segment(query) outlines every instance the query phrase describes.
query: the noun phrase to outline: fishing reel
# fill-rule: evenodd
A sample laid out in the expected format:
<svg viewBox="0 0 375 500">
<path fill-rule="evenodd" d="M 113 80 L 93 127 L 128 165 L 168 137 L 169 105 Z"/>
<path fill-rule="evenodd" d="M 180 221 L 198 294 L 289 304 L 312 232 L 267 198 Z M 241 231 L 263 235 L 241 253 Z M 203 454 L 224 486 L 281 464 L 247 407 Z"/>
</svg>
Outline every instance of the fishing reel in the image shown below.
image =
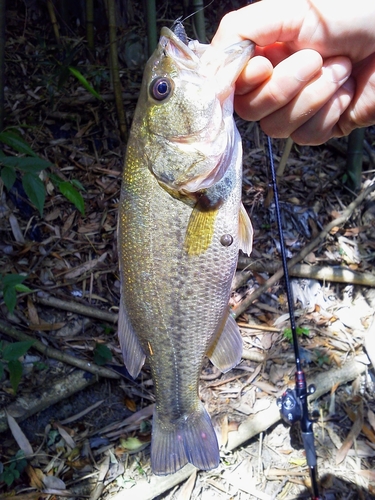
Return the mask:
<svg viewBox="0 0 375 500">
<path fill-rule="evenodd" d="M 302 399 L 298 395 L 296 389 L 287 388 L 283 395 L 277 399 L 277 404 L 280 411 L 281 416 L 284 421 L 290 425 L 303 420 L 304 416 L 304 412 Z M 310 385 L 307 389 L 307 394 L 313 394 L 316 389 L 314 385 Z"/>
</svg>

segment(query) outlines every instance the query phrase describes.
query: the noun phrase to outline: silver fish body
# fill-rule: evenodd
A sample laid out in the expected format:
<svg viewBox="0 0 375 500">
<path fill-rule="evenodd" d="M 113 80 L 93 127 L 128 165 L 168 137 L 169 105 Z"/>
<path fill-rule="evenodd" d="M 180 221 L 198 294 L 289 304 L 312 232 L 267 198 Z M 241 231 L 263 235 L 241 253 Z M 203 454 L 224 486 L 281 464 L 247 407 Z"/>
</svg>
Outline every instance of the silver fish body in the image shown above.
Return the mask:
<svg viewBox="0 0 375 500">
<path fill-rule="evenodd" d="M 242 147 L 239 134 L 234 123 L 232 106 L 234 81 L 252 54 L 253 44 L 242 42 L 221 53 L 214 62 L 208 58 L 206 47 L 192 41 L 187 47 L 170 29 L 163 28 L 158 47 L 146 67 L 126 154 L 119 213 L 118 241 L 122 291 L 119 316 L 119 337 L 126 367 L 133 377 L 137 376 L 146 358 L 150 366 L 155 389 L 156 405 L 153 421 L 151 460 L 153 472 L 157 474 L 173 473 L 189 462 L 201 469 L 211 469 L 219 464 L 219 449 L 210 418 L 198 396 L 199 379 L 205 354 L 224 372 L 240 362 L 242 350 L 242 340 L 237 326 L 228 309 L 231 281 L 236 268 L 239 246 L 249 254 L 251 247 L 251 224 L 241 204 Z"/>
</svg>

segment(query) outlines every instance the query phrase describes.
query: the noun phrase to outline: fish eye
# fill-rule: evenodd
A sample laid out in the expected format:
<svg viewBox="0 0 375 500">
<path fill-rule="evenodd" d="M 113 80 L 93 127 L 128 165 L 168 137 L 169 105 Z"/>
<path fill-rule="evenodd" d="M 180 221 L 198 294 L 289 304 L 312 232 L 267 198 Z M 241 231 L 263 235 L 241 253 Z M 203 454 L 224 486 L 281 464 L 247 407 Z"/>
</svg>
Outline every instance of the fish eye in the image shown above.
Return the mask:
<svg viewBox="0 0 375 500">
<path fill-rule="evenodd" d="M 150 89 L 150 93 L 153 98 L 159 101 L 161 101 L 167 98 L 170 95 L 172 88 L 171 80 L 165 77 L 158 77 L 151 82 Z"/>
</svg>

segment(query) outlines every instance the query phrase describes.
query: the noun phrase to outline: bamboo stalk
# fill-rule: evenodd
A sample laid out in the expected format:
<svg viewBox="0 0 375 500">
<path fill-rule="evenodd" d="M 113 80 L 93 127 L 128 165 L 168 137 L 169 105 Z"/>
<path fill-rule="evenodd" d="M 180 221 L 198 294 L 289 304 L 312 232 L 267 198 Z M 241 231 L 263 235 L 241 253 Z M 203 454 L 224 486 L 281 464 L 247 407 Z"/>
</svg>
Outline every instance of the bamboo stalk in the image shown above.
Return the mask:
<svg viewBox="0 0 375 500">
<path fill-rule="evenodd" d="M 93 0 L 86 0 L 86 35 L 88 44 L 88 48 L 92 51 L 94 50 L 94 7 Z"/>
<path fill-rule="evenodd" d="M 47 7 L 50 18 L 57 43 L 60 44 L 60 40 L 59 25 L 58 25 L 54 6 L 52 0 L 47 0 Z"/>
<path fill-rule="evenodd" d="M 193 15 L 194 26 L 198 40 L 202 43 L 206 43 L 205 19 L 204 14 L 204 4 L 203 0 L 192 0 L 192 4 L 193 8 L 194 16 Z"/>
<path fill-rule="evenodd" d="M 128 136 L 128 129 L 126 121 L 122 98 L 122 92 L 119 71 L 119 67 L 117 45 L 117 35 L 116 12 L 116 7 L 115 0 L 107 0 L 109 29 L 110 51 L 110 63 L 111 75 L 114 93 L 119 125 L 121 139 L 126 143 Z"/>
<path fill-rule="evenodd" d="M 5 75 L 5 28 L 6 0 L 0 0 L 0 133 L 4 127 L 4 97 Z"/>
<path fill-rule="evenodd" d="M 150 57 L 154 51 L 157 45 L 157 37 L 156 14 L 156 9 L 155 0 L 147 0 L 146 5 L 146 22 L 147 28 L 148 50 L 148 56 Z"/>
<path fill-rule="evenodd" d="M 363 153 L 363 149 L 365 133 L 365 128 L 354 129 L 348 136 L 347 158 L 346 169 L 348 177 L 348 183 L 349 187 L 355 191 L 360 189 L 361 183 L 362 171 Z"/>
</svg>

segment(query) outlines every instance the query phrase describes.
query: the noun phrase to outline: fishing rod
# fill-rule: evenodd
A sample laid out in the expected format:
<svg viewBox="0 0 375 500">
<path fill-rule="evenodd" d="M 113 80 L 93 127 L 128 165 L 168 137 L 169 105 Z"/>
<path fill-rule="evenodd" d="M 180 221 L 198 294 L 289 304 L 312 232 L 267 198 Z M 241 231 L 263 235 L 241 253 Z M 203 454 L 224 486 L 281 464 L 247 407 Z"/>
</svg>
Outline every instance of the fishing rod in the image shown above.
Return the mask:
<svg viewBox="0 0 375 500">
<path fill-rule="evenodd" d="M 283 420 L 290 425 L 299 422 L 311 480 L 312 500 L 320 500 L 317 477 L 317 459 L 314 441 L 313 426 L 313 420 L 310 418 L 307 399 L 309 394 L 313 394 L 316 390 L 314 385 L 307 386 L 305 374 L 302 368 L 296 326 L 294 310 L 294 303 L 287 265 L 285 246 L 280 211 L 277 183 L 274 163 L 271 138 L 267 136 L 270 166 L 275 204 L 275 210 L 279 236 L 281 257 L 284 272 L 285 288 L 287 297 L 294 352 L 296 368 L 295 379 L 295 389 L 288 388 L 280 398 L 278 398 L 277 403 Z"/>
</svg>

